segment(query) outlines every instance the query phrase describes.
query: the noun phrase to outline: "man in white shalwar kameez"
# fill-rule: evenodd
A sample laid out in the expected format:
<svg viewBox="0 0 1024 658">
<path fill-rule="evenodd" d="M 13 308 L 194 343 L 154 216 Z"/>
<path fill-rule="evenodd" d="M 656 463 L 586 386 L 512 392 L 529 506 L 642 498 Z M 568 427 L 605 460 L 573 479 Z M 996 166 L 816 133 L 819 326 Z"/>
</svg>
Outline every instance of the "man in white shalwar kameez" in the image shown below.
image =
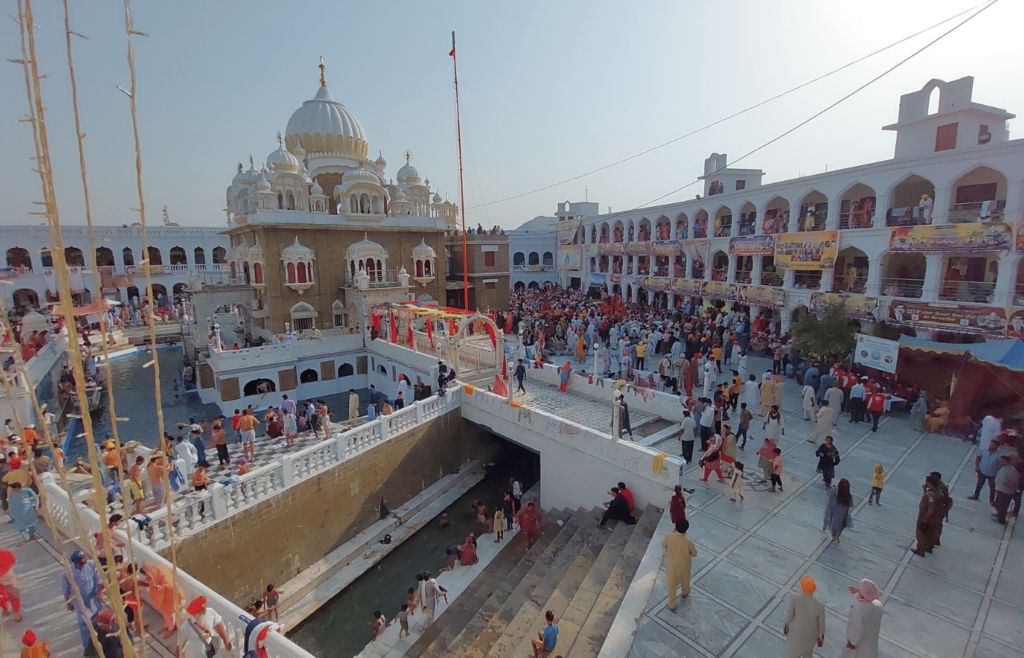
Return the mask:
<svg viewBox="0 0 1024 658">
<path fill-rule="evenodd" d="M 814 412 L 814 402 L 816 394 L 813 387 L 809 384 L 805 384 L 802 391 L 803 401 L 802 399 L 803 419 L 806 420 L 811 420 Z"/>
<path fill-rule="evenodd" d="M 811 443 L 815 443 L 820 439 L 830 434 L 835 416 L 836 410 L 832 408 L 828 401 L 824 401 L 822 407 L 817 411 L 815 428 L 809 434 L 806 440 Z"/>
</svg>

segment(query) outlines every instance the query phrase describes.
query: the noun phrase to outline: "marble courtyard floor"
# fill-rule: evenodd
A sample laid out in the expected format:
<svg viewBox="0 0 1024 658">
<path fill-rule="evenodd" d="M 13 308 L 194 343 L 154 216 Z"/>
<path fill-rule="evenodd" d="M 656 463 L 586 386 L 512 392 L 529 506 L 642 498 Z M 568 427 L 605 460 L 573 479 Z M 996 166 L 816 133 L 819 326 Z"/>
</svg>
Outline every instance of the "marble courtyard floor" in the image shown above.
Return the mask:
<svg viewBox="0 0 1024 658">
<path fill-rule="evenodd" d="M 758 418 L 752 424 L 752 437 L 737 459 L 747 464 L 746 503 L 730 503 L 725 484 L 701 483 L 697 465 L 689 466 L 680 483 L 697 491 L 688 498 L 689 535 L 698 547 L 691 578 L 692 594 L 673 612 L 668 609 L 664 566 L 650 598 L 630 655 L 634 658 L 675 656 L 745 658 L 787 655 L 782 630 L 789 592 L 797 591 L 800 577 L 809 574 L 818 582 L 817 598 L 827 604 L 826 645 L 814 654 L 829 657 L 844 655 L 846 615 L 854 600 L 846 589 L 862 578 L 871 578 L 883 592 L 882 655 L 887 657 L 990 658 L 1024 654 L 1024 539 L 1012 527 L 994 524 L 988 500 L 967 501 L 975 482 L 972 445 L 947 436 L 923 434 L 911 428 L 906 415 L 885 417 L 876 434 L 868 424 L 851 424 L 841 417 L 833 435 L 843 457 L 835 476 L 850 480 L 855 503 L 854 524 L 843 533 L 841 543 L 834 544 L 822 529 L 826 491 L 816 471 L 815 447 L 804 440 L 813 426 L 802 418 L 796 381 L 786 379 L 784 406 L 786 433 L 780 442 L 785 460 L 783 475 L 785 494 L 770 494 L 760 480 L 756 454 L 764 435 Z M 941 472 L 955 502 L 942 535 L 942 545 L 924 559 L 911 553 L 917 509 L 924 476 L 934 470 Z M 886 480 L 881 506 L 866 505 L 875 463 L 885 466 Z M 752 373 L 761 373 L 767 360 L 748 358 Z M 655 445 L 678 455 L 678 443 L 670 440 Z"/>
</svg>

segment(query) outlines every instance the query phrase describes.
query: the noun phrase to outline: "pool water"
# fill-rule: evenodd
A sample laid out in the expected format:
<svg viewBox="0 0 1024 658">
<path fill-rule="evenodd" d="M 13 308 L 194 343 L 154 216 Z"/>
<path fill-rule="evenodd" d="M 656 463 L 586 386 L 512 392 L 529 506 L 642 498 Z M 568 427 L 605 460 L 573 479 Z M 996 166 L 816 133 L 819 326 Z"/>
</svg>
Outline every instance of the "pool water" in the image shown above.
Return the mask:
<svg viewBox="0 0 1024 658">
<path fill-rule="evenodd" d="M 471 506 L 481 499 L 491 514 L 509 486 L 509 477 L 514 475 L 521 482 L 524 492 L 535 484 L 539 471 L 539 456 L 508 443 L 503 443 L 503 450 L 484 478 L 445 510 L 452 524 L 442 529 L 436 519 L 428 523 L 363 575 L 288 634 L 290 639 L 314 655 L 349 658 L 361 652 L 369 641 L 373 612 L 379 609 L 391 620 L 407 600 L 407 590 L 416 584 L 416 574 L 426 570 L 435 576 L 446 563 L 445 550 L 460 545 L 471 531 L 480 534 L 480 527 Z M 480 541 L 493 541 L 493 535 L 485 535 Z"/>
</svg>

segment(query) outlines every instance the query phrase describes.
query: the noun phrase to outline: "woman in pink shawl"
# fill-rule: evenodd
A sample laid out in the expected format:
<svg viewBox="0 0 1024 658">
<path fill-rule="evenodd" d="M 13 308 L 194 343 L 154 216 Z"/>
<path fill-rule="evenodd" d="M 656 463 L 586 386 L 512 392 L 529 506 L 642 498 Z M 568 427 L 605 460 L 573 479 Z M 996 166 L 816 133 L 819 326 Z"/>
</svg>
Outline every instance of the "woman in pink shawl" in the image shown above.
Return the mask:
<svg viewBox="0 0 1024 658">
<path fill-rule="evenodd" d="M 572 371 L 571 363 L 568 360 L 560 370 L 560 383 L 559 390 L 565 392 L 567 388 L 569 381 L 570 375 Z"/>
<path fill-rule="evenodd" d="M 770 478 L 774 464 L 773 461 L 775 455 L 774 451 L 777 445 L 774 439 L 770 437 L 765 437 L 762 448 L 758 451 L 759 461 L 759 466 L 763 471 L 763 476 L 762 483 L 766 483 Z"/>
</svg>

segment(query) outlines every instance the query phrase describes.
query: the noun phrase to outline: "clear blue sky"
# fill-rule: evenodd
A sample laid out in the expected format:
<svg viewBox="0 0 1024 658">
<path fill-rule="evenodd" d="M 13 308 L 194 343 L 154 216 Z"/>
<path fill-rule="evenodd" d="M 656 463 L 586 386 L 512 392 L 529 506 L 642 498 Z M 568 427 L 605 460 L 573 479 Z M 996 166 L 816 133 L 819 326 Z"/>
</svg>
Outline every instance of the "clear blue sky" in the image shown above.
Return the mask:
<svg viewBox="0 0 1024 658">
<path fill-rule="evenodd" d="M 407 148 L 414 152 L 414 163 L 442 195 L 459 202 L 450 44 L 451 30 L 458 35 L 468 222 L 513 228 L 539 214 L 552 214 L 558 201 L 590 199 L 620 211 L 642 204 L 697 177 L 712 150 L 736 157 L 770 139 L 894 64 L 952 23 L 747 115 L 623 165 L 553 189 L 503 203 L 490 202 L 568 178 L 661 143 L 830 70 L 980 2 L 976 0 L 863 0 L 855 2 L 725 0 L 713 3 L 532 2 L 202 2 L 135 2 L 135 27 L 151 36 L 135 40 L 145 188 L 149 222 L 159 223 L 161 206 L 168 204 L 173 221 L 186 225 L 223 225 L 224 191 L 241 160 L 265 161 L 292 112 L 317 91 L 319 55 L 325 57 L 330 92 L 353 112 L 365 129 L 373 158 L 382 151 L 393 177 Z M 846 103 L 742 164 L 765 169 L 767 182 L 890 158 L 895 136 L 879 128 L 896 120 L 900 94 L 919 89 L 930 79 L 975 76 L 975 101 L 1024 113 L 1024 91 L 1016 72 L 1024 58 L 1024 1 L 1003 0 L 980 17 Z M 114 86 L 129 86 L 121 2 L 114 0 L 72 3 L 72 28 L 90 38 L 73 42 L 87 150 L 94 222 L 119 225 L 137 220 L 129 102 Z M 56 0 L 35 0 L 40 67 L 49 77 L 43 84 L 62 221 L 84 224 L 64 41 L 62 4 Z M 3 203 L 0 224 L 37 223 L 32 202 L 41 199 L 28 124 L 16 122 L 26 111 L 21 67 L 5 62 L 0 66 Z M 20 57 L 17 24 L 0 20 L 0 46 L 4 59 Z M 4 14 L 17 12 L 15 0 L 5 0 Z M 692 188 L 667 200 L 690 198 Z"/>
</svg>

